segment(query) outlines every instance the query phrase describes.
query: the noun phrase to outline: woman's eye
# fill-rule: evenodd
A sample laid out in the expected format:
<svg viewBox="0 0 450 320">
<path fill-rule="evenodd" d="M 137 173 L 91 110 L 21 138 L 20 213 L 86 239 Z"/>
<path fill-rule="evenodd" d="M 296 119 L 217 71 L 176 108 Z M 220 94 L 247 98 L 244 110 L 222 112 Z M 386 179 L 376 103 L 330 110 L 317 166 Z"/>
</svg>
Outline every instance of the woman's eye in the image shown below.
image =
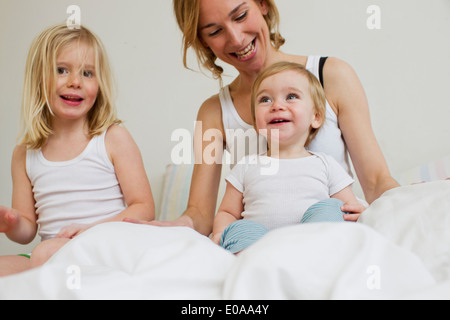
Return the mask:
<svg viewBox="0 0 450 320">
<path fill-rule="evenodd" d="M 244 12 L 238 16 L 235 20 L 237 21 L 241 21 L 244 20 L 248 13 L 248 11 L 246 11 Z"/>
<path fill-rule="evenodd" d="M 211 31 L 208 35 L 209 37 L 213 37 L 219 34 L 220 30 L 219 28 L 218 30 L 216 30 L 212 32 Z"/>
</svg>

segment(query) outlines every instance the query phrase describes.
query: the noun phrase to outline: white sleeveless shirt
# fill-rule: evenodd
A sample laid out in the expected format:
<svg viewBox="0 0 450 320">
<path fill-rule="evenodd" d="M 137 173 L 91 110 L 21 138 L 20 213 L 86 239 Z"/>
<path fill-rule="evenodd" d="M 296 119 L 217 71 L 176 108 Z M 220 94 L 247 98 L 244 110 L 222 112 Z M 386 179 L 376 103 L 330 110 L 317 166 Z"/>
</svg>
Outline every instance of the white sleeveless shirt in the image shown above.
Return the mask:
<svg viewBox="0 0 450 320">
<path fill-rule="evenodd" d="M 125 210 L 126 206 L 124 198 L 112 164 L 107 154 L 105 146 L 106 130 L 103 134 L 93 137 L 83 152 L 72 160 L 59 162 L 49 161 L 45 158 L 41 150 L 27 150 L 26 169 L 32 185 L 35 201 L 36 212 L 38 216 L 39 234 L 44 241 L 56 236 L 63 227 L 76 223 L 83 224 L 89 224 L 112 217 Z"/>
<path fill-rule="evenodd" d="M 235 155 L 232 159 L 232 166 L 238 162 L 243 156 L 255 153 L 252 149 L 247 146 L 245 150 L 245 154 L 241 156 L 241 152 L 235 150 L 240 148 L 236 146 L 237 140 L 233 133 L 240 130 L 247 132 L 246 137 L 250 145 L 262 145 L 257 140 L 255 131 L 252 125 L 245 122 L 239 115 L 234 106 L 228 85 L 220 90 L 219 96 L 221 104 L 223 124 L 226 136 L 226 149 L 230 154 Z M 343 139 L 341 131 L 338 125 L 338 120 L 336 115 L 326 100 L 326 119 L 315 138 L 308 147 L 309 150 L 315 152 L 321 152 L 331 156 L 346 170 L 349 175 L 353 177 L 349 162 L 347 149 Z M 309 56 L 305 68 L 312 73 L 319 79 L 319 70 L 320 56 Z M 265 152 L 265 150 L 260 150 L 259 154 Z"/>
</svg>

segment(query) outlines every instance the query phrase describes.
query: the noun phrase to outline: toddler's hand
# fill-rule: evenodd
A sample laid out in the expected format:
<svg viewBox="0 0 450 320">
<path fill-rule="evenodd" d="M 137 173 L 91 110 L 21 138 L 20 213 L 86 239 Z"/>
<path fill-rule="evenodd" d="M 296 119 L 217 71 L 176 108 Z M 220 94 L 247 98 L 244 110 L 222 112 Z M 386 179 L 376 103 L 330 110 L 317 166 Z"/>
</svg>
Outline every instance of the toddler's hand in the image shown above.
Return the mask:
<svg viewBox="0 0 450 320">
<path fill-rule="evenodd" d="M 349 202 L 345 204 L 341 207 L 341 211 L 350 213 L 348 214 L 344 214 L 343 216 L 345 221 L 351 221 L 356 222 L 359 218 L 361 214 L 361 213 L 367 208 L 358 202 L 354 203 Z"/>
<path fill-rule="evenodd" d="M 212 235 L 211 239 L 215 244 L 220 245 L 220 241 L 222 234 L 220 233 L 216 233 Z"/>
<path fill-rule="evenodd" d="M 72 239 L 78 235 L 85 231 L 91 227 L 91 225 L 81 224 L 72 224 L 72 225 L 62 228 L 56 237 L 57 238 L 63 238 Z"/>
<path fill-rule="evenodd" d="M 7 207 L 1 206 L 0 207 L 0 232 L 2 233 L 6 233 L 12 230 L 20 221 L 20 215 L 17 211 Z"/>
</svg>

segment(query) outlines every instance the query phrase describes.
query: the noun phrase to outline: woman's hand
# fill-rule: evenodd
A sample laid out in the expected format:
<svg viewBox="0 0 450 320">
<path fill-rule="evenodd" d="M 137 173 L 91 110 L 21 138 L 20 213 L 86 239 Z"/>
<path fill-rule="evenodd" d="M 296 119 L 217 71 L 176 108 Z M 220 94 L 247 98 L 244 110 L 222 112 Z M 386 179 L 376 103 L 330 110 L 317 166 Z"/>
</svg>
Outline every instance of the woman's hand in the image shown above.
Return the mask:
<svg viewBox="0 0 450 320">
<path fill-rule="evenodd" d="M 124 222 L 154 226 L 165 227 L 188 227 L 194 229 L 194 227 L 193 220 L 189 217 L 185 215 L 182 216 L 172 221 L 155 221 L 157 220 L 150 221 L 140 220 L 128 218 L 123 219 Z"/>
<path fill-rule="evenodd" d="M 366 208 L 365 206 L 358 202 L 349 202 L 345 204 L 341 207 L 341 211 L 346 212 L 349 214 L 344 214 L 343 217 L 345 221 L 350 221 L 355 222 L 360 218 L 361 214 Z"/>
</svg>

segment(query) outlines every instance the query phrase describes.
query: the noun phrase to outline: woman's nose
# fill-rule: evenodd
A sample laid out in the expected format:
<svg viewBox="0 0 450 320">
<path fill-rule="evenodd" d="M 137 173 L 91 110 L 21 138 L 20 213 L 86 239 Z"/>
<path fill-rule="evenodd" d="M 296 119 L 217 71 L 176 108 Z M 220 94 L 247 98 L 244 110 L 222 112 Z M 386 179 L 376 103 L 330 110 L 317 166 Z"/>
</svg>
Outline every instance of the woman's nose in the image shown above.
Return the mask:
<svg viewBox="0 0 450 320">
<path fill-rule="evenodd" d="M 243 40 L 243 35 L 240 29 L 235 27 L 233 28 L 229 28 L 227 31 L 227 36 L 229 45 L 235 47 L 235 49 L 236 51 L 243 48 L 241 47 L 244 45 Z"/>
</svg>

